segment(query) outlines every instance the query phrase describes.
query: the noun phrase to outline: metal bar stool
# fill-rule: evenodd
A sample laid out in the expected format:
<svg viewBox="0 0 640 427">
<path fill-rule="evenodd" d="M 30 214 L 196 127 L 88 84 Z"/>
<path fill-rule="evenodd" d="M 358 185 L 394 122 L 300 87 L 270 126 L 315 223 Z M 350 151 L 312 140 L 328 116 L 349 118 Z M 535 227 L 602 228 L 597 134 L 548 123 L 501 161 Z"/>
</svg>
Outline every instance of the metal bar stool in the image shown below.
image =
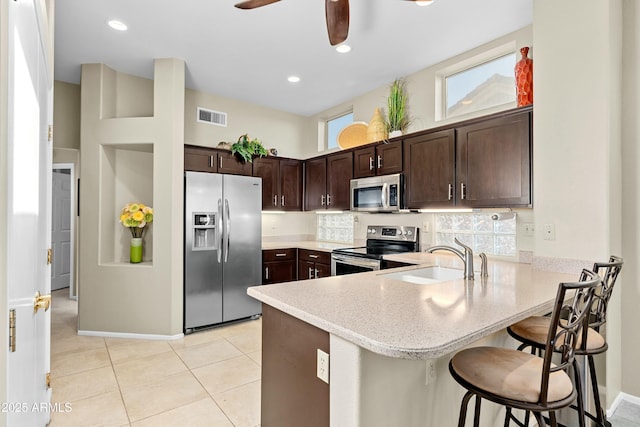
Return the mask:
<svg viewBox="0 0 640 427">
<path fill-rule="evenodd" d="M 606 420 L 606 414 L 601 405 L 594 361 L 594 355 L 600 354 L 606 351 L 608 347 L 606 341 L 599 332 L 601 326 L 606 323 L 607 313 L 607 308 L 614 286 L 623 264 L 623 259 L 612 255 L 608 263 L 594 263 L 593 271 L 601 276 L 602 283 L 595 295 L 589 319 L 586 343 L 579 342 L 576 351 L 576 356 L 585 356 L 588 363 L 596 414 L 594 415 L 585 410 L 584 401 L 577 362 L 574 360 L 573 365 L 578 392 L 577 405 L 570 406 L 578 411 L 578 422 L 580 427 L 585 427 L 585 416 L 596 422 L 599 427 L 611 426 Z M 517 340 L 524 343 L 517 348 L 521 350 L 530 347 L 532 352 L 544 350 L 550 318 L 543 316 L 533 316 L 511 326 L 507 329 L 508 333 Z M 524 423 L 528 423 L 528 413 Z"/>
<path fill-rule="evenodd" d="M 576 399 L 576 391 L 571 378 L 566 371 L 573 362 L 575 350 L 580 339 L 585 340 L 588 327 L 588 318 L 596 289 L 601 282 L 600 276 L 590 271 L 583 269 L 579 282 L 559 284 L 554 306 L 547 332 L 544 357 L 512 349 L 492 347 L 474 347 L 463 350 L 454 355 L 449 364 L 450 373 L 457 382 L 468 390 L 462 401 L 458 426 L 461 427 L 465 425 L 468 401 L 476 395 L 475 408 L 474 427 L 479 425 L 481 398 L 506 406 L 508 413 L 514 408 L 532 412 L 541 427 L 544 423 L 542 412 L 549 412 L 550 425 L 557 426 L 555 411 L 570 405 Z M 558 362 L 552 363 L 553 349 L 561 355 Z M 561 312 L 569 312 L 569 317 L 561 322 Z M 504 426 L 509 426 L 510 418 L 506 418 Z"/>
</svg>

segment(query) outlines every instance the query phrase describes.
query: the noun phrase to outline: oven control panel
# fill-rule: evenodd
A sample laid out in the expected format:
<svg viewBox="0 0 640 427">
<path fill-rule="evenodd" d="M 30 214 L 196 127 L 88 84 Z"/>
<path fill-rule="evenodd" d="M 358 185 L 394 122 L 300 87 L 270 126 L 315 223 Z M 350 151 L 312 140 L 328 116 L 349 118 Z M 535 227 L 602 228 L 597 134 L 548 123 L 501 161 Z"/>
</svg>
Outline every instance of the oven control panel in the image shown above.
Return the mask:
<svg viewBox="0 0 640 427">
<path fill-rule="evenodd" d="M 412 226 L 367 226 L 367 239 L 393 240 L 394 241 L 405 241 L 416 242 L 418 238 L 418 227 Z"/>
</svg>

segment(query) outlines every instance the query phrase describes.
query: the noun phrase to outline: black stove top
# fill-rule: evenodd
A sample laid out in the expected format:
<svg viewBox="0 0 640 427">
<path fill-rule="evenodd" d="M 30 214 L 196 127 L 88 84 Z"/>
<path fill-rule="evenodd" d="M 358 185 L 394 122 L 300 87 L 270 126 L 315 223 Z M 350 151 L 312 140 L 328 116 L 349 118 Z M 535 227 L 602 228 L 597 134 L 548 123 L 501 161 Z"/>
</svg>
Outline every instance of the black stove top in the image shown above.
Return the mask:
<svg viewBox="0 0 640 427">
<path fill-rule="evenodd" d="M 362 258 L 379 259 L 386 255 L 396 254 L 410 252 L 415 252 L 419 250 L 418 231 L 416 227 L 391 226 L 370 226 L 367 230 L 368 238 L 365 246 L 359 247 L 340 249 L 333 250 L 334 253 Z"/>
</svg>

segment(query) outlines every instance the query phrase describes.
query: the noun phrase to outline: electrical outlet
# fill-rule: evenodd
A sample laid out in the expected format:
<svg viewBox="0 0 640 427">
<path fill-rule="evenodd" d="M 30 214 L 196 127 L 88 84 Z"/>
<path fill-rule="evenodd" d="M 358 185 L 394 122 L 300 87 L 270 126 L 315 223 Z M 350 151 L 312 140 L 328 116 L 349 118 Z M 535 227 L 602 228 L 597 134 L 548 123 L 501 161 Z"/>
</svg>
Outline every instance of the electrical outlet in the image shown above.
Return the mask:
<svg viewBox="0 0 640 427">
<path fill-rule="evenodd" d="M 319 349 L 317 349 L 317 377 L 323 381 L 328 384 L 329 382 L 329 356 L 330 355 Z"/>
<path fill-rule="evenodd" d="M 427 360 L 426 363 L 426 370 L 425 385 L 428 385 L 434 381 L 435 381 L 436 377 L 436 373 L 435 362 L 434 360 Z"/>
<path fill-rule="evenodd" d="M 547 240 L 555 240 L 556 236 L 555 231 L 555 225 L 553 224 L 544 224 L 544 239 Z"/>
<path fill-rule="evenodd" d="M 430 224 L 429 222 L 425 222 L 422 227 L 422 231 L 426 233 L 430 232 Z"/>
</svg>

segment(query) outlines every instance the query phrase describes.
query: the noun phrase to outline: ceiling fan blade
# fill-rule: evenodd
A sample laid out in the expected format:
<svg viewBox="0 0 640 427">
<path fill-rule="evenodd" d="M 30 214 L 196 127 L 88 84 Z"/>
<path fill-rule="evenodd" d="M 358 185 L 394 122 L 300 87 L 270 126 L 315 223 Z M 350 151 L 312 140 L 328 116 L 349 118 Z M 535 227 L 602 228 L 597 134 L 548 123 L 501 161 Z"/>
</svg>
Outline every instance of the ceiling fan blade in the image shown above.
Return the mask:
<svg viewBox="0 0 640 427">
<path fill-rule="evenodd" d="M 347 39 L 349 27 L 349 4 L 348 0 L 325 0 L 326 10 L 326 19 L 327 27 L 330 43 L 333 46 L 341 43 Z"/>
<path fill-rule="evenodd" d="M 252 9 L 264 6 L 280 1 L 281 0 L 248 0 L 235 4 L 235 7 L 241 9 Z"/>
</svg>

